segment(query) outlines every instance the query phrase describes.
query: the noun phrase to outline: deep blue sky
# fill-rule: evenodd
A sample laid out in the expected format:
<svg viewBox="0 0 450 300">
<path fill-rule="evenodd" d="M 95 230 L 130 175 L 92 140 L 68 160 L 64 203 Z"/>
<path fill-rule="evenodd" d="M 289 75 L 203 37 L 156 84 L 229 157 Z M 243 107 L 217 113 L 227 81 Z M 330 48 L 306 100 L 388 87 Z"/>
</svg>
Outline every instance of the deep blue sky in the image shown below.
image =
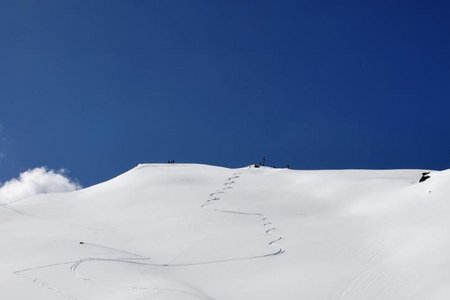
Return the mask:
<svg viewBox="0 0 450 300">
<path fill-rule="evenodd" d="M 427 168 L 442 169 L 450 167 L 450 7 L 449 1 L 322 1 L 318 0 L 296 1 L 149 1 L 25 1 L 9 0 L 0 3 L 0 138 L 0 182 L 28 168 L 45 165 L 50 168 L 66 168 L 85 186 L 113 177 L 140 162 L 165 162 L 171 158 L 179 162 L 196 162 L 234 167 L 248 165 L 266 156 L 268 165 L 284 166 L 288 164 L 299 169 L 330 168 Z"/>
</svg>

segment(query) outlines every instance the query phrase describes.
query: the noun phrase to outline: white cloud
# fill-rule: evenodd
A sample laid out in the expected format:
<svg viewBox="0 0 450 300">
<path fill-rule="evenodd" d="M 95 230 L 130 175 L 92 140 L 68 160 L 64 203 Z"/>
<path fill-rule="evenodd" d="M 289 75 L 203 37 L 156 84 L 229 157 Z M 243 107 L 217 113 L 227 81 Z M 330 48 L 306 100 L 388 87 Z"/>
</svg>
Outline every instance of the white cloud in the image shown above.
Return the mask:
<svg viewBox="0 0 450 300">
<path fill-rule="evenodd" d="M 56 171 L 47 169 L 43 167 L 33 169 L 25 171 L 26 172 L 21 173 L 19 177 L 10 180 L 1 185 L 0 190 L 0 203 L 6 204 L 9 203 L 26 198 L 33 195 L 45 193 L 53 193 L 74 191 L 75 190 L 81 188 L 81 186 L 67 177 L 64 170 Z"/>
</svg>

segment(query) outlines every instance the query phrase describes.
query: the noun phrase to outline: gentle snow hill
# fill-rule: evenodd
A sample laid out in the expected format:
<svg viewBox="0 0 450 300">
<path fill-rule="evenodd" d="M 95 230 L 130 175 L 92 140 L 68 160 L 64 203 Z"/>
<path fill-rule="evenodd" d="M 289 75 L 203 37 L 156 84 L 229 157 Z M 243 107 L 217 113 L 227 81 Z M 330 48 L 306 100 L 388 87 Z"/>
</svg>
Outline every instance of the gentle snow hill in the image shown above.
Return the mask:
<svg viewBox="0 0 450 300">
<path fill-rule="evenodd" d="M 450 171 L 432 171 L 430 180 L 418 184 L 423 170 L 383 170 L 302 171 L 249 167 L 233 169 L 191 164 L 142 164 L 110 181 L 70 193 L 38 195 L 0 207 L 0 298 L 11 300 L 35 299 L 42 300 L 70 299 L 75 300 L 218 299 L 450 299 Z"/>
</svg>

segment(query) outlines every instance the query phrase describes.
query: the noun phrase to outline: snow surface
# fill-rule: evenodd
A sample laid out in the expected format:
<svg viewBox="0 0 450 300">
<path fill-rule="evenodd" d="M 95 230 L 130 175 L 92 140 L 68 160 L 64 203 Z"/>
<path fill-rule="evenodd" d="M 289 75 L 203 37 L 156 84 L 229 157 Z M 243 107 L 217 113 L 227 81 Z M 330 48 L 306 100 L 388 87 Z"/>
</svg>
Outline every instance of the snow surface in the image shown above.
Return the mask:
<svg viewBox="0 0 450 300">
<path fill-rule="evenodd" d="M 431 171 L 431 180 L 418 184 L 422 170 L 401 170 L 369 171 L 365 170 L 309 171 L 249 167 L 233 169 L 191 164 L 142 164 L 124 174 L 104 183 L 84 189 L 67 193 L 38 195 L 0 207 L 0 298 L 9 300 L 28 299 L 40 300 L 67 299 L 91 300 L 140 299 L 406 299 L 450 299 L 450 171 Z"/>
</svg>

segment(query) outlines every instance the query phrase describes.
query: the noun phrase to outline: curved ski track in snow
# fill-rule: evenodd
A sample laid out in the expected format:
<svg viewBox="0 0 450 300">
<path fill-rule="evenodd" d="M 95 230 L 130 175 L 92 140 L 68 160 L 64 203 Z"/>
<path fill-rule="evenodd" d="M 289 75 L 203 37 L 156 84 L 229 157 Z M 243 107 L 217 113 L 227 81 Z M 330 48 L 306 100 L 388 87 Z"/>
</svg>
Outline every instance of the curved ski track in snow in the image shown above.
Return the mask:
<svg viewBox="0 0 450 300">
<path fill-rule="evenodd" d="M 214 211 L 225 213 L 237 214 L 251 216 L 255 216 L 261 218 L 262 226 L 266 228 L 265 233 L 274 238 L 266 244 L 270 246 L 276 247 L 276 250 L 265 254 L 253 256 L 231 258 L 212 260 L 199 261 L 180 263 L 154 263 L 138 261 L 139 260 L 147 260 L 151 258 L 142 257 L 129 259 L 125 258 L 109 259 L 95 258 L 91 257 L 80 260 L 73 264 L 69 269 L 75 274 L 79 266 L 85 262 L 94 261 L 110 261 L 140 265 L 144 265 L 158 267 L 177 267 L 201 265 L 219 263 L 255 259 L 268 257 L 278 255 L 284 253 L 286 250 L 276 243 L 280 241 L 284 238 L 279 235 L 272 234 L 271 232 L 279 228 L 272 226 L 272 222 L 269 221 L 269 217 L 261 213 L 255 212 L 236 211 L 230 210 L 211 209 Z M 235 179 L 239 178 L 242 173 L 240 172 L 236 172 L 225 181 L 223 189 L 209 194 L 212 198 L 207 200 L 201 205 L 202 209 L 209 205 L 213 204 L 214 201 L 219 201 L 222 199 L 216 195 L 225 194 L 226 190 L 234 188 L 231 186 L 236 183 Z"/>
<path fill-rule="evenodd" d="M 103 258 L 99 257 L 89 257 L 73 261 L 69 261 L 33 267 L 15 271 L 14 274 L 32 280 L 32 282 L 48 289 L 67 299 L 75 300 L 79 299 L 51 285 L 36 278 L 31 277 L 24 274 L 31 271 L 36 270 L 64 265 L 70 265 L 69 269 L 75 277 L 78 277 L 77 272 L 78 267 L 84 263 L 89 262 L 111 262 L 158 267 L 177 267 L 201 265 L 219 263 L 238 261 L 262 258 L 279 255 L 286 251 L 277 242 L 281 241 L 284 237 L 271 233 L 279 228 L 273 226 L 268 216 L 262 213 L 230 210 L 211 209 L 211 211 L 249 216 L 259 217 L 265 230 L 265 234 L 273 238 L 266 245 L 277 248 L 274 251 L 264 254 L 253 256 L 231 258 L 212 260 L 199 261 L 180 263 L 157 263 L 145 262 L 151 258 L 110 247 L 89 242 L 84 242 L 83 246 L 98 247 L 117 252 L 134 256 L 132 257 Z M 225 194 L 227 190 L 232 189 L 236 181 L 234 180 L 239 178 L 242 172 L 236 172 L 230 177 L 228 177 L 222 189 L 209 194 L 211 198 L 205 201 L 201 206 L 201 209 L 213 204 L 214 201 L 219 201 L 222 199 L 217 195 Z M 132 289 L 151 289 L 144 287 L 128 287 Z M 84 280 L 92 280 L 89 278 L 81 277 Z M 176 291 L 179 292 L 190 293 L 186 291 Z M 208 295 L 207 299 L 212 299 Z"/>
<path fill-rule="evenodd" d="M 242 172 L 235 172 L 231 177 L 227 178 L 227 180 L 224 184 L 225 187 L 222 188 L 222 190 L 211 193 L 210 196 L 214 198 L 206 200 L 207 201 L 200 206 L 203 208 L 212 205 L 214 201 L 219 201 L 222 199 L 218 195 L 226 193 L 226 190 L 231 189 L 236 182 L 235 180 L 239 178 Z M 275 235 L 270 232 L 278 229 L 277 227 L 271 226 L 264 231 L 268 235 L 275 238 L 269 242 L 268 241 L 268 245 L 277 247 L 277 250 L 271 253 L 250 258 L 260 258 L 269 256 L 278 255 L 284 253 L 285 251 L 280 245 L 276 244 L 276 243 L 284 238 L 279 235 Z M 261 213 L 255 212 L 250 212 L 229 210 L 211 209 L 214 211 L 225 213 L 237 214 L 244 215 L 260 217 L 264 227 L 268 228 L 267 227 L 273 223 L 270 221 L 269 217 Z"/>
</svg>

